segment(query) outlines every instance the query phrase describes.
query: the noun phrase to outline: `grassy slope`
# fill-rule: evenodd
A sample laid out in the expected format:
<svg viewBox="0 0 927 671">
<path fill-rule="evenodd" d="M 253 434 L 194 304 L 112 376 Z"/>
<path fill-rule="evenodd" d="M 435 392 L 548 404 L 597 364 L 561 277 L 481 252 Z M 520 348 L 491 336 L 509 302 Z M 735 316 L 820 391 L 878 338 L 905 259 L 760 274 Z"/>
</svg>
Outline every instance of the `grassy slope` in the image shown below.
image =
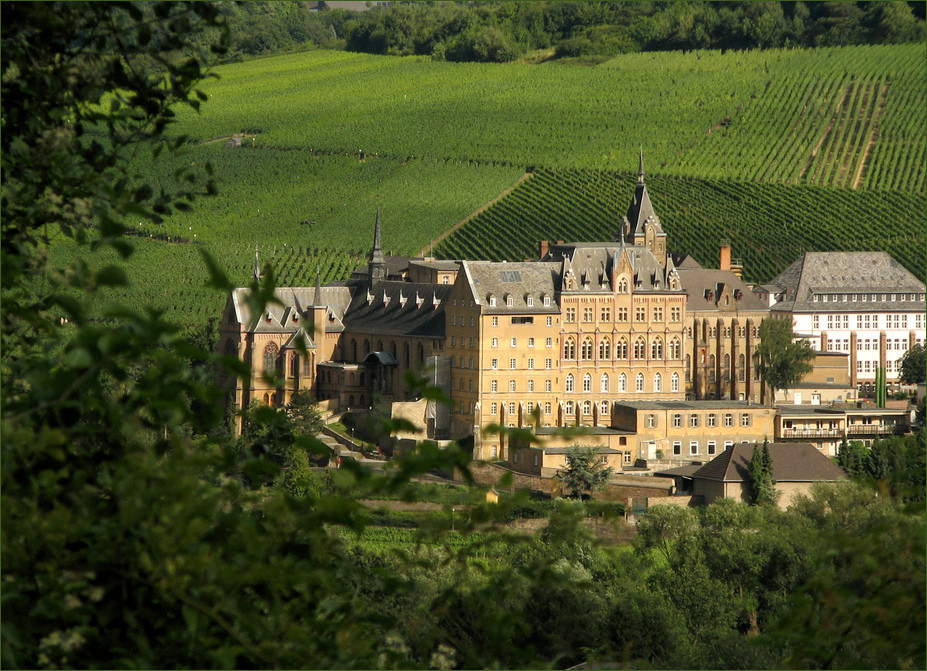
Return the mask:
<svg viewBox="0 0 927 671">
<path fill-rule="evenodd" d="M 924 269 L 919 234 L 924 208 L 924 62 L 921 45 L 895 47 L 858 47 L 807 51 L 654 53 L 623 56 L 596 67 L 457 64 L 333 52 L 316 52 L 251 61 L 219 68 L 220 79 L 204 86 L 210 97 L 201 114 L 183 110 L 176 130 L 203 141 L 241 132 L 256 132 L 251 148 L 226 149 L 221 142 L 193 147 L 183 161 L 212 162 L 222 182 L 220 198 L 200 201 L 193 215 L 176 215 L 154 234 L 190 237 L 208 245 L 235 281 L 244 282 L 250 274 L 255 242 L 275 261 L 282 284 L 309 284 L 321 259 L 324 280 L 342 277 L 368 247 L 375 208 L 383 212 L 385 246 L 396 253 L 412 253 L 511 184 L 528 164 L 558 169 L 562 183 L 546 183 L 562 199 L 561 212 L 531 213 L 524 197 L 544 199 L 533 179 L 449 239 L 441 249 L 448 256 L 533 257 L 537 238 L 611 238 L 631 190 L 626 178 L 616 191 L 584 173 L 568 177 L 566 168 L 632 170 L 638 146 L 645 146 L 649 184 L 673 246 L 711 264 L 717 241 L 702 230 L 723 231 L 747 262 L 747 277 L 764 280 L 805 249 L 872 247 L 887 218 L 894 227 L 887 248 L 909 266 Z M 201 290 L 199 262 L 192 245 L 141 244 L 130 301 L 155 301 L 185 323 L 199 323 L 223 302 Z M 838 172 L 816 167 L 867 146 L 860 187 L 893 188 L 898 195 L 799 186 L 731 189 L 729 180 L 839 183 Z M 818 224 L 829 230 L 852 224 L 872 236 L 827 237 L 815 231 Z M 139 167 L 148 178 L 162 179 L 173 164 L 150 167 L 143 161 Z M 487 247 L 478 247 L 488 220 L 502 238 Z M 877 110 L 880 116 L 876 131 L 862 123 Z M 668 175 L 700 176 L 708 181 L 672 180 Z M 787 244 L 776 238 L 783 225 L 791 228 Z M 64 259 L 74 252 L 64 245 L 53 252 Z M 349 155 L 361 149 L 369 156 L 364 163 Z M 588 184 L 577 191 L 569 184 L 585 179 Z"/>
</svg>

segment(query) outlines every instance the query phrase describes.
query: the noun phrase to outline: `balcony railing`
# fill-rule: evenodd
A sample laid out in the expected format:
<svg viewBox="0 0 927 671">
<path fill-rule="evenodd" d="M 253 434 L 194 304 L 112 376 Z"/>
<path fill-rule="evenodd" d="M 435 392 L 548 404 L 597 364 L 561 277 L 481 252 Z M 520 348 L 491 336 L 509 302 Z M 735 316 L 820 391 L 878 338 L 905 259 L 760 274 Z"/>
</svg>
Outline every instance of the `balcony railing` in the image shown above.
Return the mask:
<svg viewBox="0 0 927 671">
<path fill-rule="evenodd" d="M 886 435 L 898 432 L 906 432 L 908 425 L 900 424 L 874 424 L 870 425 L 860 424 L 850 424 L 847 428 L 847 435 Z"/>
<path fill-rule="evenodd" d="M 838 429 L 810 428 L 812 429 L 786 428 L 781 429 L 781 438 L 838 438 L 843 437 L 844 433 Z"/>
</svg>

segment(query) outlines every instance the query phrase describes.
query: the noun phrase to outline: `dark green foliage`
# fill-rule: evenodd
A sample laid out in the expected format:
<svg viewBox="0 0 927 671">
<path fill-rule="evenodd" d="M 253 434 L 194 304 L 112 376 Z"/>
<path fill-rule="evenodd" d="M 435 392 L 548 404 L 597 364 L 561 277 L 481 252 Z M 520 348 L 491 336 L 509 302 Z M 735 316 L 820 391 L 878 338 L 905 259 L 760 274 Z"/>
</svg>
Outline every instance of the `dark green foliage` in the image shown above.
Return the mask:
<svg viewBox="0 0 927 671">
<path fill-rule="evenodd" d="M 851 477 L 857 477 L 864 476 L 867 472 L 867 466 L 869 451 L 867 447 L 860 441 L 847 441 L 845 438 L 838 449 L 837 464 Z"/>
<path fill-rule="evenodd" d="M 583 494 L 590 493 L 605 486 L 614 471 L 611 467 L 603 467 L 599 457 L 599 448 L 591 446 L 572 445 L 565 456 L 566 468 L 558 471 L 556 477 L 561 481 L 571 497 L 580 498 Z"/>
<path fill-rule="evenodd" d="M 767 388 L 767 402 L 774 402 L 776 390 L 784 389 L 800 381 L 811 369 L 815 354 L 807 340 L 793 341 L 795 335 L 792 330 L 792 325 L 790 319 L 779 319 L 767 318 L 760 324 L 760 343 L 757 347 L 755 364 L 757 372 Z"/>
<path fill-rule="evenodd" d="M 902 383 L 909 384 L 918 384 L 927 381 L 927 357 L 924 346 L 920 343 L 916 343 L 906 351 L 901 360 L 900 365 L 900 374 L 899 378 Z"/>
<path fill-rule="evenodd" d="M 915 17 L 907 2 L 865 3 L 839 2 L 813 3 L 811 12 L 802 2 L 726 3 L 679 2 L 667 3 L 565 2 L 538 3 L 420 3 L 363 13 L 344 25 L 348 50 L 395 55 L 428 55 L 456 51 L 461 60 L 511 60 L 532 49 L 544 49 L 556 44 L 556 56 L 610 55 L 635 51 L 713 49 L 737 49 L 914 42 L 924 38 L 924 21 Z M 505 58 L 487 58 L 486 50 L 459 46 L 481 41 L 506 44 Z"/>
<path fill-rule="evenodd" d="M 776 482 L 773 476 L 773 465 L 768 446 L 768 441 L 764 440 L 762 448 L 755 446 L 749 466 L 751 493 L 751 503 L 756 504 L 776 504 L 779 494 L 775 487 Z"/>
</svg>

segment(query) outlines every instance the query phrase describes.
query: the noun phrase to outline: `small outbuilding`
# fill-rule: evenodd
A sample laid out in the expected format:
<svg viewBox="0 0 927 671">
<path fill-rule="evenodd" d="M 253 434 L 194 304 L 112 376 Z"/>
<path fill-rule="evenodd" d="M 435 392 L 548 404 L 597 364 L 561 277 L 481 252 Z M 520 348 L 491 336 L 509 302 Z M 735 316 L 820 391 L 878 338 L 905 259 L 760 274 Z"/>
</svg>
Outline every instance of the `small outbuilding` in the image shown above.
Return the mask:
<svg viewBox="0 0 927 671">
<path fill-rule="evenodd" d="M 833 482 L 847 479 L 846 473 L 819 450 L 809 443 L 770 443 L 768 447 L 772 463 L 773 477 L 776 482 L 775 489 L 780 492 L 778 504 L 782 509 L 787 508 L 797 493 L 808 493 L 812 484 L 816 482 Z M 751 485 L 749 470 L 755 444 L 741 443 L 729 447 L 716 458 L 691 474 L 693 495 L 702 495 L 706 504 L 720 498 L 732 498 L 746 502 L 750 499 Z"/>
</svg>

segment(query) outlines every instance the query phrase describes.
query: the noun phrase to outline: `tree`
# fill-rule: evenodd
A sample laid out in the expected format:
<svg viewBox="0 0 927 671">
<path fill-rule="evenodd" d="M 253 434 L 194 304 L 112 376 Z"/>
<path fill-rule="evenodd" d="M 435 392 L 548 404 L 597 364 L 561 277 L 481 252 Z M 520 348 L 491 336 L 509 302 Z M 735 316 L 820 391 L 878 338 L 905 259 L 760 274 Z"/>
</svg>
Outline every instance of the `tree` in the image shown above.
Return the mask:
<svg viewBox="0 0 927 671">
<path fill-rule="evenodd" d="M 900 362 L 900 374 L 899 378 L 902 383 L 909 384 L 919 384 L 927 381 L 927 351 L 922 344 L 916 343 L 905 352 Z"/>
<path fill-rule="evenodd" d="M 757 372 L 768 388 L 768 399 L 774 403 L 776 391 L 790 386 L 800 381 L 813 367 L 811 362 L 816 355 L 806 340 L 793 341 L 797 336 L 793 333 L 790 320 L 768 318 L 762 322 L 759 333 L 760 341 L 757 347 L 755 363 Z"/>
<path fill-rule="evenodd" d="M 758 505 L 771 503 L 776 504 L 779 494 L 775 487 L 776 482 L 773 476 L 773 466 L 768 445 L 768 441 L 764 440 L 762 450 L 755 445 L 749 467 L 751 490 L 751 502 Z"/>
<path fill-rule="evenodd" d="M 556 477 L 560 480 L 573 498 L 580 498 L 584 492 L 590 492 L 603 488 L 613 473 L 613 469 L 609 467 L 604 467 L 599 459 L 599 447 L 572 445 L 565 454 L 566 468 L 557 471 Z"/>
<path fill-rule="evenodd" d="M 257 449 L 242 450 L 222 433 L 223 393 L 203 370 L 226 365 L 228 374 L 251 376 L 247 366 L 197 346 L 156 310 L 113 307 L 93 321 L 87 314 L 101 287 L 125 285 L 133 247 L 123 222 L 142 219 L 155 223 L 217 189 L 208 175 L 186 168 L 175 174 L 177 186 L 155 190 L 135 176 L 128 158 L 180 152 L 186 139 L 169 133 L 178 104 L 197 108 L 206 97 L 195 88 L 209 73 L 210 57 L 222 53 L 229 39 L 220 3 L 4 3 L 0 89 L 2 207 L 0 252 L 2 437 L 2 619 L 0 662 L 10 668 L 91 667 L 95 668 L 379 667 L 382 653 L 402 667 L 414 662 L 389 652 L 386 642 L 400 627 L 345 587 L 357 566 L 344 560 L 344 546 L 331 527 L 362 528 L 364 517 L 358 503 L 336 494 L 316 509 L 300 456 L 293 460 L 289 481 L 256 495 L 244 484 L 274 481 L 285 465 L 267 440 Z M 358 467 L 343 476 L 397 491 L 413 475 L 437 467 L 468 470 L 463 451 L 435 450 L 393 475 L 374 476 Z M 51 266 L 47 248 L 68 237 L 89 252 L 66 267 Z M 223 295 L 233 287 L 222 270 L 205 254 L 204 278 Z M 258 315 L 274 294 L 271 272 L 247 298 Z M 203 53 L 192 47 L 204 32 L 217 38 Z M 116 249 L 123 261 L 101 263 L 98 251 Z M 308 438 L 294 435 L 293 446 L 309 450 Z M 256 423 L 284 421 L 255 413 Z"/>
</svg>

